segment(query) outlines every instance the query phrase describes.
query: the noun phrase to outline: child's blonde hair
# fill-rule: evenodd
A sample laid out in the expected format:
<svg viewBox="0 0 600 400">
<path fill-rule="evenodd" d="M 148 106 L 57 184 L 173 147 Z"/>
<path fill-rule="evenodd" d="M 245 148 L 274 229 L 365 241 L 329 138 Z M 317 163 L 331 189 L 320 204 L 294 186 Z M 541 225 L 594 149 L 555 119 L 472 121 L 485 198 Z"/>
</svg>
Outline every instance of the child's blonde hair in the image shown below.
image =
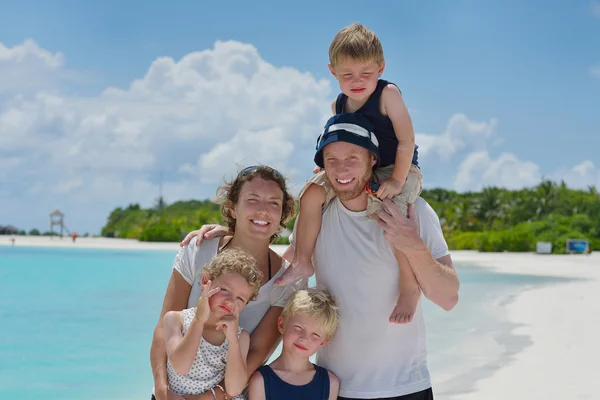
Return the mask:
<svg viewBox="0 0 600 400">
<path fill-rule="evenodd" d="M 337 64 L 345 58 L 366 62 L 373 61 L 380 65 L 384 63 L 384 57 L 382 44 L 374 32 L 361 24 L 356 23 L 342 29 L 341 31 L 337 33 L 330 45 L 329 50 L 329 57 L 331 66 L 335 68 Z"/>
<path fill-rule="evenodd" d="M 248 253 L 238 249 L 232 248 L 224 251 L 214 257 L 211 261 L 203 270 L 207 273 L 210 280 L 213 281 L 222 275 L 228 273 L 236 273 L 242 276 L 250 286 L 252 291 L 252 295 L 249 300 L 254 300 L 257 296 L 261 286 L 263 275 L 258 266 L 256 259 Z"/>
<path fill-rule="evenodd" d="M 323 330 L 326 336 L 326 339 L 330 339 L 334 335 L 339 323 L 339 317 L 336 304 L 329 292 L 325 290 L 313 288 L 295 291 L 288 299 L 282 312 L 284 324 L 286 324 L 289 318 L 295 315 L 305 315 L 315 319 L 319 328 Z"/>
</svg>

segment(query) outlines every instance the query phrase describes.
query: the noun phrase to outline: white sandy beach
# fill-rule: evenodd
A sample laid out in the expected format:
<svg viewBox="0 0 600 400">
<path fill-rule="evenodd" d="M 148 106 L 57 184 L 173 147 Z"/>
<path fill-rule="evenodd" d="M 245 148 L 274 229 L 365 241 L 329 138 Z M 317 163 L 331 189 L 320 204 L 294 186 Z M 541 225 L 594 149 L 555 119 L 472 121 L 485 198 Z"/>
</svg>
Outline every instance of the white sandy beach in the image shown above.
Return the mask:
<svg viewBox="0 0 600 400">
<path fill-rule="evenodd" d="M 510 321 L 519 326 L 513 333 L 517 335 L 527 335 L 532 343 L 514 356 L 511 362 L 506 365 L 498 365 L 492 375 L 476 382 L 474 391 L 451 397 L 466 400 L 524 399 L 537 398 L 548 400 L 600 399 L 600 381 L 596 376 L 600 354 L 597 343 L 600 339 L 600 252 L 589 255 L 555 256 L 515 253 L 483 253 L 463 251 L 452 253 L 456 264 L 472 264 L 505 273 L 577 278 L 567 283 L 553 284 L 515 294 L 515 298 L 506 307 Z M 131 249 L 148 250 L 178 250 L 178 243 L 143 243 L 133 240 L 98 238 L 78 238 L 75 244 L 69 238 L 58 238 L 16 236 L 16 246 Z M 10 245 L 10 236 L 0 236 L 0 245 Z M 277 251 L 281 253 L 286 246 L 277 246 Z"/>
</svg>

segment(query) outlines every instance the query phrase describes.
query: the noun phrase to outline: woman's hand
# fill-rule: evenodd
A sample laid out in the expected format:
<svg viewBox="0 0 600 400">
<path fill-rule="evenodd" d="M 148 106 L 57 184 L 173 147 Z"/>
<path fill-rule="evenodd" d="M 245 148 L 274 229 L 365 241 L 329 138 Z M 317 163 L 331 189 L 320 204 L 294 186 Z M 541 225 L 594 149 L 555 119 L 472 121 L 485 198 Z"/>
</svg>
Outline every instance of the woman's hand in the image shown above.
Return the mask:
<svg viewBox="0 0 600 400">
<path fill-rule="evenodd" d="M 221 225 L 215 224 L 206 224 L 208 225 L 203 225 L 200 229 L 192 231 L 187 234 L 180 244 L 180 248 L 181 247 L 187 246 L 194 237 L 196 238 L 196 245 L 199 246 L 204 239 L 210 240 L 216 237 L 223 237 L 229 233 L 229 229 Z"/>
</svg>

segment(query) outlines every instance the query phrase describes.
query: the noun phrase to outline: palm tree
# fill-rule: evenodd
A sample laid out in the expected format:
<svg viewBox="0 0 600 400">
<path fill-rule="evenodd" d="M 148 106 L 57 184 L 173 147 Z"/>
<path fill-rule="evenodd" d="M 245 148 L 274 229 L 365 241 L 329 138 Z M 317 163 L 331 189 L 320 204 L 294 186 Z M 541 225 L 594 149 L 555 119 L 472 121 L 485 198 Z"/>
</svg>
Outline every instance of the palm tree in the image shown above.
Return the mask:
<svg viewBox="0 0 600 400">
<path fill-rule="evenodd" d="M 480 221 L 485 221 L 487 230 L 491 228 L 495 220 L 499 218 L 502 214 L 501 206 L 502 206 L 500 190 L 496 187 L 485 187 L 481 193 L 477 208 L 476 216 Z"/>
</svg>

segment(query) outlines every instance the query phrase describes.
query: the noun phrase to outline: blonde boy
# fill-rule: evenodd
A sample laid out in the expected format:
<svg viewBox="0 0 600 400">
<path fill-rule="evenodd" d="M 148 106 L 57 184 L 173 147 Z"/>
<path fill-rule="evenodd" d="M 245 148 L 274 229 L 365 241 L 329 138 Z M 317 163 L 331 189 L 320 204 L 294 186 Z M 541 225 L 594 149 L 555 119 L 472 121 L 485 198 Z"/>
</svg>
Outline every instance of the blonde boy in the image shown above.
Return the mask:
<svg viewBox="0 0 600 400">
<path fill-rule="evenodd" d="M 334 38 L 329 49 L 329 69 L 338 81 L 342 91 L 332 103 L 333 114 L 356 113 L 366 117 L 373 126 L 379 149 L 379 158 L 375 170 L 376 181 L 365 188 L 369 193 L 367 216 L 373 219 L 378 219 L 377 211 L 383 209 L 382 199 L 391 198 L 406 217 L 408 205 L 414 203 L 421 191 L 422 177 L 418 164 L 418 156 L 411 119 L 398 87 L 393 83 L 380 79 L 385 67 L 382 45 L 375 33 L 360 24 L 353 24 L 341 30 Z M 320 231 L 322 210 L 335 196 L 333 188 L 343 193 L 345 186 L 351 187 L 357 178 L 343 173 L 333 182 L 329 181 L 322 170 L 306 183 L 300 195 L 300 212 L 297 223 L 296 244 L 293 264 L 275 284 L 284 285 L 314 274 L 314 268 L 311 259 L 317 237 Z M 404 254 L 395 249 L 400 271 L 400 293 L 389 319 L 391 323 L 410 323 L 415 313 L 420 295 L 420 290 L 415 276 Z M 322 169 L 324 162 L 322 157 L 315 157 L 316 166 Z M 343 160 L 349 168 L 354 160 Z M 322 132 L 324 136 L 332 132 Z"/>
<path fill-rule="evenodd" d="M 296 291 L 287 301 L 278 322 L 279 329 L 283 336 L 282 352 L 280 356 L 269 365 L 263 366 L 252 375 L 249 386 L 249 400 L 264 400 L 275 399 L 298 400 L 313 399 L 332 400 L 337 399 L 339 391 L 339 381 L 334 374 L 319 366 L 312 364 L 309 359 L 313 355 L 328 342 L 335 333 L 339 319 L 335 302 L 327 291 L 310 288 L 309 289 Z"/>
</svg>

